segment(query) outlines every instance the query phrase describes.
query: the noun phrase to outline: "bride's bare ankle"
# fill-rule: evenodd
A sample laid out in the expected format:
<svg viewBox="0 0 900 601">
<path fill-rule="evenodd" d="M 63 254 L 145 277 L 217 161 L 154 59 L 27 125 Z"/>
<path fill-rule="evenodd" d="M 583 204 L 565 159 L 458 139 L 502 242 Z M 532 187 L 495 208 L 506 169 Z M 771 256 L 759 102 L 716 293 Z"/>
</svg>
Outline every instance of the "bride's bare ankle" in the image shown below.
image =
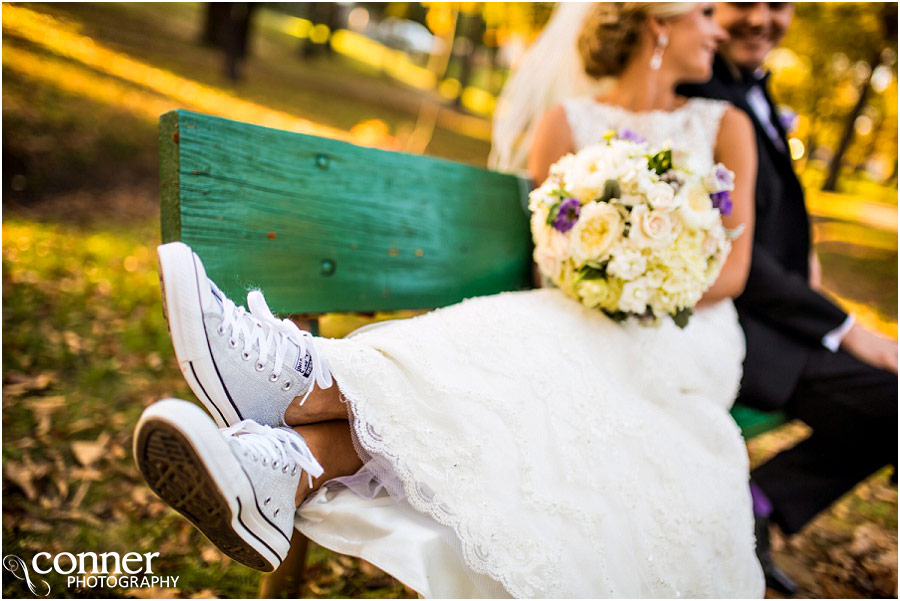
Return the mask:
<svg viewBox="0 0 900 601">
<path fill-rule="evenodd" d="M 351 475 L 361 467 L 362 463 L 353 446 L 349 422 L 345 419 L 327 421 L 294 427 L 295 431 L 303 437 L 313 455 L 324 469 L 324 473 L 320 477 L 313 479 L 311 487 L 308 477 L 304 474 L 299 482 L 295 497 L 295 502 L 298 506 L 310 494 L 316 491 L 326 482 L 334 478 Z"/>
<path fill-rule="evenodd" d="M 340 392 L 335 382 L 330 388 L 321 389 L 316 386 L 310 395 L 303 401 L 302 397 L 296 397 L 288 406 L 285 412 L 284 417 L 286 424 L 290 426 L 297 426 L 338 419 L 347 419 L 348 415 L 346 405 L 341 399 Z"/>
</svg>

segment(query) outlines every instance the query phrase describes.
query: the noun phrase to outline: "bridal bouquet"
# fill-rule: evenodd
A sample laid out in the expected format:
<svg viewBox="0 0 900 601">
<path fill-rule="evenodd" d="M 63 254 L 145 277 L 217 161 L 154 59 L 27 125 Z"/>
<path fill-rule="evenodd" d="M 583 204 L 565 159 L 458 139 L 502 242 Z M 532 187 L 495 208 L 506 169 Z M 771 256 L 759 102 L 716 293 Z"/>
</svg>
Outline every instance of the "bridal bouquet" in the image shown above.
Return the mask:
<svg viewBox="0 0 900 601">
<path fill-rule="evenodd" d="M 531 226 L 535 243 L 534 258 L 541 271 L 567 295 L 620 321 L 635 315 L 643 325 L 657 325 L 665 315 L 670 315 L 678 326 L 685 327 L 696 303 L 715 281 L 730 250 L 732 240 L 738 233 L 725 230 L 720 217 L 730 215 L 734 174 L 719 163 L 708 173 L 695 173 L 689 166 L 689 154 L 669 148 L 653 150 L 644 139 L 627 129 L 607 133 L 604 143 L 586 147 L 577 153 L 564 156 L 551 167 L 547 180 L 530 194 Z"/>
</svg>

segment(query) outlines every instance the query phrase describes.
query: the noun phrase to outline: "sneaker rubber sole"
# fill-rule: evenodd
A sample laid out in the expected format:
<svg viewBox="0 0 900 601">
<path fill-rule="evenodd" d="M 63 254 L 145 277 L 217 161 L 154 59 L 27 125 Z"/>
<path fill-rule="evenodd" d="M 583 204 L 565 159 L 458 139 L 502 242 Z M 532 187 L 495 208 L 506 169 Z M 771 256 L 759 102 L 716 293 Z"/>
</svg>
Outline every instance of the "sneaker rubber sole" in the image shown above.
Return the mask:
<svg viewBox="0 0 900 601">
<path fill-rule="evenodd" d="M 167 399 L 148 407 L 141 416 L 135 431 L 133 452 L 138 469 L 154 493 L 194 524 L 214 545 L 231 558 L 251 568 L 266 572 L 274 570 L 286 556 L 290 545 L 289 537 L 262 514 L 252 485 L 224 438 L 201 409 L 192 403 L 175 399 Z"/>
<path fill-rule="evenodd" d="M 201 286 L 209 286 L 201 261 L 185 243 L 173 242 L 158 247 L 160 285 L 162 292 L 164 314 L 180 369 L 193 392 L 204 405 L 220 427 L 230 426 L 244 419 L 230 395 L 222 379 L 212 354 L 211 346 L 204 323 L 203 306 L 201 300 Z"/>
</svg>

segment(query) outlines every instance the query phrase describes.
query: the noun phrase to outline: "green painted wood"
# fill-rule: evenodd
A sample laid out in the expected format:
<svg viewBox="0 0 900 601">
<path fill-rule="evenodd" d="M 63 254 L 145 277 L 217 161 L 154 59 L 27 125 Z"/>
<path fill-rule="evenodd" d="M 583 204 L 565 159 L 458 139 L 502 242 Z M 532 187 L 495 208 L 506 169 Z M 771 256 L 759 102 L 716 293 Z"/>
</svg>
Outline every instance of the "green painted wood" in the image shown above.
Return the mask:
<svg viewBox="0 0 900 601">
<path fill-rule="evenodd" d="M 775 428 L 787 422 L 789 418 L 782 412 L 765 412 L 753 409 L 743 405 L 737 404 L 731 409 L 731 414 L 741 429 L 743 437 L 748 440 L 765 432 Z"/>
<path fill-rule="evenodd" d="M 158 132 L 161 210 L 161 237 L 163 242 L 170 242 L 181 239 L 181 222 L 179 196 L 179 137 L 177 117 L 177 112 L 169 112 L 160 117 Z"/>
<path fill-rule="evenodd" d="M 160 130 L 164 240 L 180 239 L 192 246 L 204 261 L 210 276 L 235 300 L 242 299 L 249 288 L 261 287 L 274 312 L 298 314 L 430 308 L 451 304 L 468 297 L 530 287 L 532 249 L 522 179 L 438 159 L 359 147 L 343 142 L 270 129 L 184 111 L 175 111 L 161 117 Z M 175 157 L 168 155 L 174 127 L 178 132 Z M 177 169 L 177 197 L 172 198 L 171 170 Z"/>
</svg>

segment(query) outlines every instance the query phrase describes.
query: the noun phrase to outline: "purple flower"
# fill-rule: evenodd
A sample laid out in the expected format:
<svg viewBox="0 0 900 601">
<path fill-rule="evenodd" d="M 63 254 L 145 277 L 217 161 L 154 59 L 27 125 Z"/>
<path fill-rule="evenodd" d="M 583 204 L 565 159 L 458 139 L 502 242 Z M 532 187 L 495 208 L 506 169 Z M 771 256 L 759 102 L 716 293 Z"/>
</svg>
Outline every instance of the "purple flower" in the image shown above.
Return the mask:
<svg viewBox="0 0 900 601">
<path fill-rule="evenodd" d="M 575 224 L 578 219 L 580 212 L 580 202 L 575 198 L 569 198 L 562 201 L 559 207 L 557 215 L 552 224 L 553 228 L 562 233 L 568 232 Z"/>
<path fill-rule="evenodd" d="M 633 142 L 638 143 L 643 143 L 647 141 L 644 137 L 632 130 L 627 128 L 622 128 L 617 132 L 617 136 L 619 139 Z"/>
<path fill-rule="evenodd" d="M 719 209 L 722 216 L 731 216 L 733 205 L 730 196 L 730 192 L 726 190 L 712 194 L 711 197 L 713 207 Z"/>
<path fill-rule="evenodd" d="M 733 186 L 733 180 L 734 174 L 720 163 L 716 165 L 715 174 L 716 179 L 721 183 L 728 186 Z"/>
</svg>

